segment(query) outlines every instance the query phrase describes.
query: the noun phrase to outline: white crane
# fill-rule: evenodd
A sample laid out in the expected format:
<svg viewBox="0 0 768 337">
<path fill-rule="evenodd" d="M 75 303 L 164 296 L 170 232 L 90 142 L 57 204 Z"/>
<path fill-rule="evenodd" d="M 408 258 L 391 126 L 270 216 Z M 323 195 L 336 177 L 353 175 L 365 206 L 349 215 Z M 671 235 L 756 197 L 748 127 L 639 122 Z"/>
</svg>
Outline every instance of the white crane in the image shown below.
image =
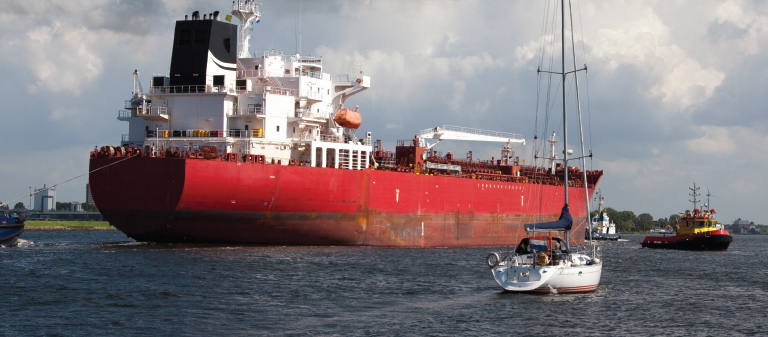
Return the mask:
<svg viewBox="0 0 768 337">
<path fill-rule="evenodd" d="M 518 134 L 508 133 L 478 129 L 446 125 L 443 126 L 426 129 L 420 131 L 418 137 L 419 146 L 424 148 L 425 150 L 429 150 L 443 140 L 481 141 L 506 143 L 502 149 L 502 159 L 503 165 L 509 165 L 511 158 L 515 156 L 512 147 L 512 143 L 520 143 L 525 145 L 525 140 L 522 135 Z M 430 145 L 425 139 L 431 139 L 438 141 Z"/>
<path fill-rule="evenodd" d="M 510 148 L 512 143 L 521 143 L 525 146 L 525 140 L 521 135 L 517 134 L 500 132 L 454 126 L 444 125 L 443 126 L 426 129 L 420 131 L 418 136 L 420 144 L 425 150 L 429 150 L 442 140 L 486 141 L 491 142 L 497 142 L 506 143 Z M 425 139 L 435 139 L 438 141 L 433 144 L 428 144 Z"/>
</svg>

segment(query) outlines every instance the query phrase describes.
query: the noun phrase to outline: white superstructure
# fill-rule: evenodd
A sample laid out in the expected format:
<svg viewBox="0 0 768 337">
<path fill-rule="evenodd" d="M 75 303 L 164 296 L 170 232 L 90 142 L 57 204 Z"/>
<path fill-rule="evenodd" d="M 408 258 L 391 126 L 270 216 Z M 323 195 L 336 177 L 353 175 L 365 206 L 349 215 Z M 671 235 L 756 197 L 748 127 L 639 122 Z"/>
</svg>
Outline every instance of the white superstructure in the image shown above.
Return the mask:
<svg viewBox="0 0 768 337">
<path fill-rule="evenodd" d="M 243 44 L 233 68 L 226 60 L 227 53 L 235 53 L 229 45 L 233 37 L 232 31 L 246 31 L 224 22 L 218 21 L 218 13 L 211 14 L 207 25 L 195 11 L 191 20 L 178 21 L 171 73 L 153 76 L 149 91 L 143 92 L 140 85 L 135 85 L 134 94 L 119 113 L 118 120 L 129 121 L 129 133 L 123 136 L 122 145 L 140 147 L 151 151 L 174 150 L 178 148 L 178 152 L 193 151 L 205 145 L 213 146 L 221 153 L 228 153 L 265 155 L 267 161 L 287 165 L 291 160 L 310 166 L 361 169 L 368 167 L 371 150 L 370 132 L 359 139 L 354 129 L 346 129 L 336 124 L 333 119 L 346 99 L 370 87 L 370 77 L 362 75 L 333 75 L 323 72 L 322 58 L 298 55 L 286 55 L 271 50 L 257 56 L 247 52 L 247 38 L 234 38 Z M 258 4 L 248 1 L 235 1 L 232 14 L 242 18 L 243 8 L 247 8 L 249 14 L 258 13 Z M 209 48 L 207 58 L 201 61 L 188 55 L 204 38 L 210 39 L 210 45 L 203 41 L 198 49 Z M 183 69 L 181 65 L 195 63 L 194 70 Z"/>
</svg>

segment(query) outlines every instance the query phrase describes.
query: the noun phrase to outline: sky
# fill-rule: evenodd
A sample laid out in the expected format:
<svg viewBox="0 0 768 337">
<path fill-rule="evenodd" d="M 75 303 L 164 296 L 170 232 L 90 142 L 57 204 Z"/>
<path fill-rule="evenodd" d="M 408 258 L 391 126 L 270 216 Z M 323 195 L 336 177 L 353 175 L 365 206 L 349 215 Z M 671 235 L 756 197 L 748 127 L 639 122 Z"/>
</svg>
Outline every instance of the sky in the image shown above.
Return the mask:
<svg viewBox="0 0 768 337">
<path fill-rule="evenodd" d="M 768 64 L 768 4 L 760 1 L 654 0 L 596 1 L 574 0 L 573 7 L 578 66 L 587 65 L 588 71 L 579 75 L 586 145 L 593 155 L 586 168 L 603 170 L 602 191 L 608 207 L 664 217 L 692 208 L 688 187 L 696 182 L 704 199 L 709 188 L 719 221 L 730 224 L 736 217 L 768 225 L 766 168 L 768 164 Z M 363 72 L 372 79 L 370 89 L 351 98 L 346 105 L 359 105 L 363 120 L 361 131 L 369 131 L 391 151 L 398 139 L 412 139 L 420 130 L 443 124 L 523 134 L 528 144 L 514 149 L 529 164 L 535 149 L 533 136 L 543 137 L 563 126 L 558 110 L 551 113 L 548 128 L 544 129 L 546 91 L 538 91 L 541 43 L 554 41 L 544 27 L 546 8 L 552 1 L 352 1 L 262 0 L 261 22 L 254 26 L 251 51 L 257 55 L 269 50 L 323 57 L 324 72 L 340 74 Z M 175 22 L 196 11 L 229 13 L 232 1 L 178 0 L 72 0 L 26 1 L 0 0 L 0 149 L 0 200 L 6 201 L 29 194 L 29 188 L 54 184 L 88 172 L 88 153 L 96 146 L 118 145 L 129 124 L 117 120 L 117 114 L 131 94 L 133 69 L 138 69 L 145 88 L 152 74 L 168 74 Z M 475 158 L 499 157 L 502 144 L 443 142 L 435 149 L 461 156 L 472 149 Z M 85 201 L 86 176 L 59 186 L 57 201 Z M 579 153 L 575 105 L 569 102 L 569 147 Z M 551 70 L 560 71 L 559 57 Z"/>
</svg>

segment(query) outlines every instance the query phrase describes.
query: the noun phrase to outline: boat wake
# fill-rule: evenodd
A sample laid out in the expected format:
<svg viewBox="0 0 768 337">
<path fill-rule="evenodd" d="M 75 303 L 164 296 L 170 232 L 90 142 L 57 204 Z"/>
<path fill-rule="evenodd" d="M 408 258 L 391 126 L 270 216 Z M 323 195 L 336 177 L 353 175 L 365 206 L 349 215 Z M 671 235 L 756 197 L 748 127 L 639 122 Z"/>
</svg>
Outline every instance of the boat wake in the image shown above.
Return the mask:
<svg viewBox="0 0 768 337">
<path fill-rule="evenodd" d="M 4 246 L 6 245 L 0 245 L 0 248 L 21 248 L 30 247 L 34 246 L 34 242 L 25 240 L 20 238 L 16 240 L 16 244 L 12 245 Z"/>
</svg>

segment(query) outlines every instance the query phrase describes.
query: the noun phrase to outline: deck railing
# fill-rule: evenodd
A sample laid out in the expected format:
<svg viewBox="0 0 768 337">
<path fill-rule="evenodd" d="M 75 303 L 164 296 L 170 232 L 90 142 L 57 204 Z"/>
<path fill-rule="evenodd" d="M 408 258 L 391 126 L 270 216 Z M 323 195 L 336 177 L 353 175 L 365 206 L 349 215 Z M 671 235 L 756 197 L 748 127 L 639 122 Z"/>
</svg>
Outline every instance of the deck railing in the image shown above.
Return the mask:
<svg viewBox="0 0 768 337">
<path fill-rule="evenodd" d="M 226 137 L 237 138 L 264 138 L 263 130 L 261 129 L 240 130 L 236 129 L 224 130 L 204 130 L 195 129 L 191 130 L 150 130 L 146 131 L 146 137 L 149 139 L 158 138 L 163 139 L 176 138 L 181 139 L 204 138 L 222 138 Z"/>
</svg>

